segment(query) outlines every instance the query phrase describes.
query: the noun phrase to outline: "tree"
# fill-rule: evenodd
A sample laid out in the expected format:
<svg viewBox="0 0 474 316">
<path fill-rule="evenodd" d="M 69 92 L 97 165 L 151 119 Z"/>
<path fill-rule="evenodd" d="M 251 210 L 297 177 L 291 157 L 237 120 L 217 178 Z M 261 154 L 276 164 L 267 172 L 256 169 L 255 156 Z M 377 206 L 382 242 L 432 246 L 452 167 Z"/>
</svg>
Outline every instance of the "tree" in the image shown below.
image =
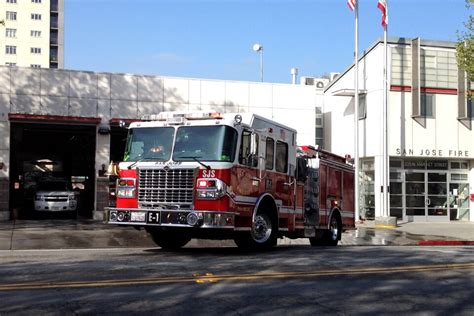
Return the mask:
<svg viewBox="0 0 474 316">
<path fill-rule="evenodd" d="M 470 81 L 474 81 L 474 16 L 470 15 L 468 19 L 464 24 L 466 28 L 466 30 L 458 34 L 458 42 L 456 45 L 458 66 L 462 69 L 466 71 L 468 80 Z M 466 7 L 469 11 L 474 8 L 474 0 L 466 0 Z"/>
</svg>

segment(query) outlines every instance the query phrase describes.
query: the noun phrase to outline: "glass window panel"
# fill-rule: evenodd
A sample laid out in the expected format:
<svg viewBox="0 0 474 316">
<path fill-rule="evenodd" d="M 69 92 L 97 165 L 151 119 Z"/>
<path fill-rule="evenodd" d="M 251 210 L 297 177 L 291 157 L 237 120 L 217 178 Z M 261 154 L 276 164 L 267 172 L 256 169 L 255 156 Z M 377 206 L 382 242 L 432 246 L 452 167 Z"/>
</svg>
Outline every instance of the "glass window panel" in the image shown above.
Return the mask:
<svg viewBox="0 0 474 316">
<path fill-rule="evenodd" d="M 434 208 L 432 207 L 437 207 L 437 208 L 441 207 L 442 208 L 446 208 L 447 206 L 447 196 L 438 196 L 430 195 L 428 196 L 429 202 L 429 207 Z"/>
<path fill-rule="evenodd" d="M 446 173 L 428 173 L 428 181 L 431 182 L 446 182 L 447 177 Z"/>
<path fill-rule="evenodd" d="M 423 183 L 406 183 L 406 194 L 412 194 L 421 195 L 425 194 L 425 184 Z"/>
<path fill-rule="evenodd" d="M 400 180 L 402 179 L 402 175 L 401 172 L 390 172 L 390 180 Z"/>
<path fill-rule="evenodd" d="M 425 205 L 425 197 L 424 195 L 420 196 L 407 195 L 406 198 L 406 206 L 409 207 L 424 207 Z"/>
<path fill-rule="evenodd" d="M 390 197 L 390 207 L 402 207 L 402 204 L 403 198 L 400 194 L 400 196 L 396 196 L 392 195 Z"/>
<path fill-rule="evenodd" d="M 446 195 L 447 193 L 447 184 L 445 183 L 428 183 L 428 194 L 442 195 Z"/>
<path fill-rule="evenodd" d="M 365 170 L 373 170 L 374 168 L 374 161 L 372 160 L 366 160 L 362 161 L 362 169 Z"/>
<path fill-rule="evenodd" d="M 265 165 L 267 170 L 271 170 L 273 169 L 274 151 L 274 141 L 273 139 L 268 137 L 266 140 L 266 142 Z"/>
<path fill-rule="evenodd" d="M 285 143 L 278 141 L 277 140 L 276 147 L 276 171 L 286 173 L 288 168 L 288 145 Z"/>
<path fill-rule="evenodd" d="M 469 209 L 458 209 L 457 212 L 456 220 L 463 221 L 469 221 Z"/>
<path fill-rule="evenodd" d="M 425 180 L 425 174 L 423 173 L 417 173 L 407 172 L 406 175 L 406 181 L 415 181 L 424 182 Z"/>
<path fill-rule="evenodd" d="M 320 138 L 323 137 L 323 128 L 316 128 L 316 137 Z"/>
<path fill-rule="evenodd" d="M 391 208 L 390 211 L 390 216 L 393 216 L 399 218 L 397 219 L 402 219 L 403 215 L 403 210 L 400 208 Z"/>
<path fill-rule="evenodd" d="M 425 209 L 408 208 L 406 210 L 406 215 L 411 216 L 424 216 L 425 214 Z"/>
<path fill-rule="evenodd" d="M 456 181 L 468 181 L 468 175 L 466 174 L 451 174 L 451 180 Z"/>
<path fill-rule="evenodd" d="M 389 163 L 391 168 L 402 168 L 402 161 L 400 160 L 390 160 L 390 162 Z"/>
<path fill-rule="evenodd" d="M 400 182 L 390 182 L 390 193 L 392 197 L 392 194 L 402 194 L 402 183 Z"/>
<path fill-rule="evenodd" d="M 366 182 L 370 182 L 374 181 L 374 171 L 364 171 L 363 174 L 363 181 Z"/>
<path fill-rule="evenodd" d="M 447 209 L 439 208 L 433 208 L 435 209 L 430 208 L 429 210 L 428 208 L 428 215 L 431 216 L 446 216 L 447 214 Z"/>
</svg>

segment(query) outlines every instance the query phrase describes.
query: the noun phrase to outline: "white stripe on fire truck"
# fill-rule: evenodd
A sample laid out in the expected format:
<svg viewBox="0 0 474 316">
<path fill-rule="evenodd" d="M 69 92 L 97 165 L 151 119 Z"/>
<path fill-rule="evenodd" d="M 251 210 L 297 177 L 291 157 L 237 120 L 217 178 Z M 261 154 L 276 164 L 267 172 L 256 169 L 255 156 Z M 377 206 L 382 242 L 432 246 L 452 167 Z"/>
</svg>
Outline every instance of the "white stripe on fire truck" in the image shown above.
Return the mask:
<svg viewBox="0 0 474 316">
<path fill-rule="evenodd" d="M 347 217 L 352 218 L 354 217 L 354 212 L 348 211 L 343 211 L 342 214 L 343 217 Z"/>
<path fill-rule="evenodd" d="M 257 201 L 257 197 L 241 196 L 236 196 L 232 199 L 237 203 L 242 204 L 250 204 L 255 205 Z"/>
</svg>

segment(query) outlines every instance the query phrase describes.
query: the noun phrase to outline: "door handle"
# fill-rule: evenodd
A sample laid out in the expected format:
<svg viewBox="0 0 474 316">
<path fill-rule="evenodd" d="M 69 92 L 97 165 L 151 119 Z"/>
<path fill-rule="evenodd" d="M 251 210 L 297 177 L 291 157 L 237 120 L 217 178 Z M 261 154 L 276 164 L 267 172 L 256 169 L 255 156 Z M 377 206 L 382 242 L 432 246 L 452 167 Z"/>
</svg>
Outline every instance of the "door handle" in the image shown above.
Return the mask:
<svg viewBox="0 0 474 316">
<path fill-rule="evenodd" d="M 431 201 L 428 197 L 425 201 L 426 205 L 429 205 L 427 206 L 431 205 Z"/>
</svg>

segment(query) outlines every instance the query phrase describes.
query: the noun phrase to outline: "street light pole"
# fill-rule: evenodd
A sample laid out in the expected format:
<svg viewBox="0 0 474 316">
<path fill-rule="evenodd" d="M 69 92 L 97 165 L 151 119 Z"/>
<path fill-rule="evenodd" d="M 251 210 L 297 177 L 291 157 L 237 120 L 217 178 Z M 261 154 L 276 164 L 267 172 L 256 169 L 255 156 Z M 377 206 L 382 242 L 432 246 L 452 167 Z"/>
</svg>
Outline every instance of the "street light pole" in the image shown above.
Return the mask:
<svg viewBox="0 0 474 316">
<path fill-rule="evenodd" d="M 262 83 L 263 81 L 263 46 L 257 43 L 253 45 L 253 49 L 254 51 L 259 53 L 260 55 L 260 78 Z"/>
</svg>

